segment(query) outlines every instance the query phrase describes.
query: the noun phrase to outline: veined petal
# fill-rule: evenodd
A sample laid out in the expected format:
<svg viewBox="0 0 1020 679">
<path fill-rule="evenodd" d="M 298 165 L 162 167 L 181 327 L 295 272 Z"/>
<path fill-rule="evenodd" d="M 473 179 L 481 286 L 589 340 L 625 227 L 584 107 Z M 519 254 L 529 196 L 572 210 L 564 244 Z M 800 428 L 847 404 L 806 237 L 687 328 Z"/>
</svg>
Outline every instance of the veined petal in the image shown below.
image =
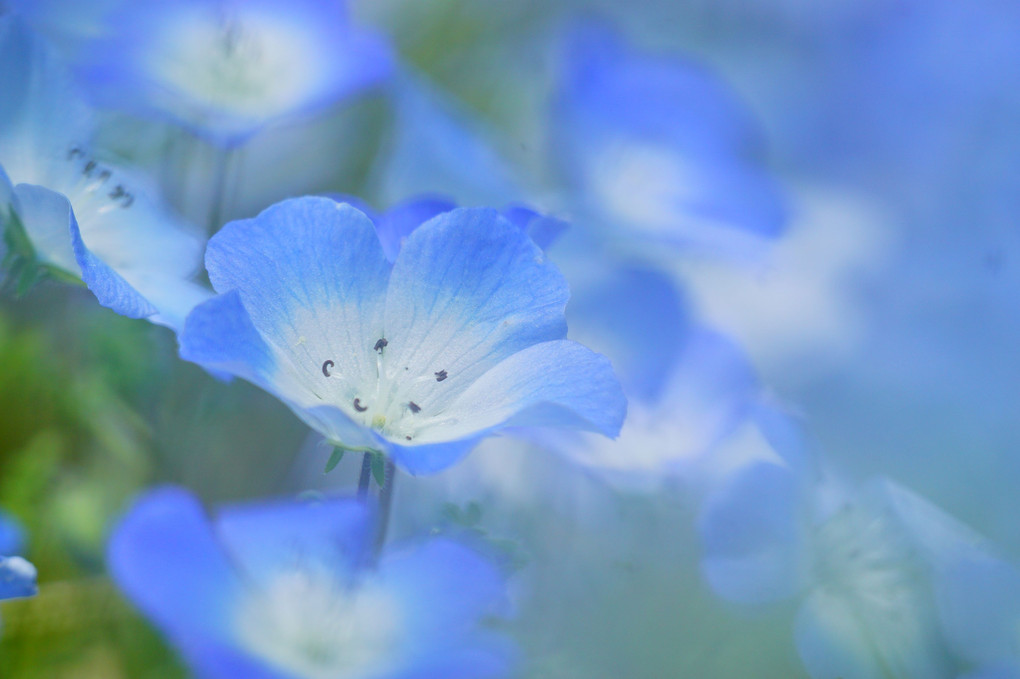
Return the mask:
<svg viewBox="0 0 1020 679">
<path fill-rule="evenodd" d="M 359 566 L 374 534 L 374 514 L 364 502 L 350 498 L 334 498 L 318 502 L 297 502 L 285 500 L 228 506 L 218 510 L 214 524 L 217 536 L 231 556 L 233 562 L 248 576 L 267 587 L 284 569 L 331 570 L 341 582 Z"/>
<path fill-rule="evenodd" d="M 210 369 L 244 378 L 268 390 L 273 390 L 268 377 L 275 372 L 275 359 L 269 347 L 255 328 L 241 300 L 240 292 L 234 290 L 213 298 L 195 307 L 188 316 L 178 338 L 181 357 Z"/>
<path fill-rule="evenodd" d="M 385 326 L 388 341 L 387 371 L 394 380 L 407 368 L 412 375 L 429 375 L 443 371 L 447 376 L 440 381 L 426 380 L 421 386 L 419 405 L 426 410 L 434 410 L 464 391 L 487 370 L 515 352 L 536 343 L 562 338 L 567 333 L 563 313 L 568 294 L 567 285 L 560 273 L 525 234 L 491 209 L 460 209 L 440 215 L 413 232 L 407 239 L 394 266 L 386 301 Z"/>
<path fill-rule="evenodd" d="M 618 435 L 626 412 L 626 400 L 607 359 L 572 341 L 557 340 L 533 345 L 503 360 L 475 381 L 436 416 L 438 426 L 421 432 L 417 439 L 423 443 L 446 439 L 465 438 L 498 426 L 570 426 L 599 432 L 607 436 Z"/>
<path fill-rule="evenodd" d="M 303 407 L 349 402 L 358 395 L 351 386 L 375 381 L 377 373 L 375 344 L 383 335 L 382 310 L 389 268 L 371 221 L 356 209 L 324 198 L 308 197 L 284 201 L 263 211 L 257 218 L 229 223 L 210 240 L 205 261 L 214 287 L 221 292 L 236 290 L 255 328 L 270 348 L 275 361 L 274 374 L 267 376 L 280 394 Z M 325 362 L 330 361 L 330 368 L 324 371 Z"/>
<path fill-rule="evenodd" d="M 37 574 L 35 567 L 23 558 L 15 556 L 0 557 L 0 600 L 4 599 L 34 596 L 37 592 L 36 578 Z"/>
<path fill-rule="evenodd" d="M 107 559 L 111 574 L 118 585 L 137 606 L 171 636 L 197 636 L 227 640 L 232 633 L 233 606 L 241 586 L 238 576 L 215 537 L 202 507 L 189 493 L 175 488 L 163 488 L 149 493 L 136 502 L 113 532 L 108 548 Z"/>
</svg>

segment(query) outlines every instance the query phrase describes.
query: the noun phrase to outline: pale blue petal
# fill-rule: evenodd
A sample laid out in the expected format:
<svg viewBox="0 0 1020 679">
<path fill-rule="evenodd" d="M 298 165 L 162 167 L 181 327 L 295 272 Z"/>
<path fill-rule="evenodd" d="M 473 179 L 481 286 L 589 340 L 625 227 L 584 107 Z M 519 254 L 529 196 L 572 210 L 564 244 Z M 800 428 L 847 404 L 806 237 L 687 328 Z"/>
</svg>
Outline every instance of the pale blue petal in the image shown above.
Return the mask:
<svg viewBox="0 0 1020 679">
<path fill-rule="evenodd" d="M 503 216 L 527 234 L 541 249 L 546 250 L 570 227 L 566 221 L 553 217 L 543 215 L 521 204 L 511 204 L 499 211 Z"/>
<path fill-rule="evenodd" d="M 390 208 L 375 220 L 379 239 L 388 260 L 394 263 L 406 237 L 421 225 L 437 215 L 453 210 L 457 207 L 456 203 L 444 196 L 421 196 L 402 202 Z"/>
<path fill-rule="evenodd" d="M 670 277 L 654 269 L 635 266 L 613 266 L 611 261 L 597 263 L 602 272 L 587 283 L 572 286 L 572 294 L 567 313 L 571 337 L 610 358 L 629 398 L 647 402 L 658 401 L 678 360 L 691 325 L 689 310 Z"/>
<path fill-rule="evenodd" d="M 415 446 L 402 446 L 391 442 L 386 445 L 389 456 L 403 469 L 413 475 L 423 475 L 432 474 L 446 469 L 465 457 L 478 442 L 478 437 L 472 437 L 467 439 Z"/>
<path fill-rule="evenodd" d="M 395 83 L 395 122 L 388 149 L 375 169 L 378 193 L 387 205 L 414 195 L 439 193 L 449 195 L 460 204 L 477 205 L 499 205 L 520 199 L 522 193 L 508 166 L 495 149 L 489 132 L 456 102 L 420 77 L 405 73 Z"/>
<path fill-rule="evenodd" d="M 741 247 L 746 236 L 772 238 L 780 233 L 785 222 L 785 202 L 771 177 L 758 164 L 760 137 L 745 107 L 715 76 L 699 66 L 681 59 L 643 54 L 627 46 L 603 26 L 588 24 L 573 32 L 568 41 L 564 73 L 554 108 L 554 153 L 564 178 L 580 200 L 605 221 L 673 242 L 725 249 Z"/>
<path fill-rule="evenodd" d="M 68 213 L 70 217 L 70 234 L 72 246 L 81 274 L 82 279 L 96 297 L 100 304 L 130 318 L 144 318 L 156 314 L 160 311 L 147 300 L 121 276 L 85 246 L 77 222 L 68 203 Z"/>
<path fill-rule="evenodd" d="M 256 658 L 230 643 L 223 643 L 200 637 L 186 637 L 175 641 L 191 670 L 198 679 L 295 679 L 299 679 L 290 674 L 273 669 L 266 662 Z"/>
<path fill-rule="evenodd" d="M 702 571 L 714 591 L 723 598 L 740 603 L 758 604 L 786 599 L 796 594 L 805 584 L 806 548 L 802 514 L 805 510 L 798 480 L 792 471 L 785 467 L 765 462 L 754 464 L 732 476 L 705 501 L 698 520 L 698 528 L 703 547 Z"/>
<path fill-rule="evenodd" d="M 86 42 L 75 65 L 90 94 L 103 105 L 171 119 L 216 144 L 227 146 L 237 145 L 271 122 L 313 113 L 387 79 L 393 71 L 392 49 L 382 37 L 353 27 L 342 4 L 305 0 L 281 3 L 270 0 L 250 0 L 230 8 L 231 27 L 247 39 L 233 55 L 233 63 L 217 62 L 221 50 L 229 50 L 232 37 L 224 24 L 222 5 L 198 0 L 157 0 L 144 3 L 128 3 L 109 14 L 109 23 Z M 240 69 L 256 84 L 247 90 L 239 88 L 235 98 L 226 86 L 215 92 L 215 74 Z M 279 55 L 281 35 L 297 41 L 288 55 Z M 260 69 L 267 74 L 265 82 L 258 82 L 258 59 L 269 64 Z M 269 25 L 279 28 L 278 41 L 265 36 Z M 219 44 L 203 39 L 220 29 Z M 271 78 L 289 78 L 287 85 L 277 85 Z M 300 91 L 288 90 L 288 85 L 300 85 Z M 303 56 L 297 49 L 308 49 Z"/>
<path fill-rule="evenodd" d="M 312 502 L 302 502 L 287 500 L 223 507 L 217 513 L 214 525 L 218 538 L 232 558 L 232 562 L 249 577 L 268 586 L 280 572 L 324 568 L 332 572 L 341 580 L 363 564 L 375 530 L 375 515 L 368 505 L 358 500 L 346 498 L 334 498 Z"/>
<path fill-rule="evenodd" d="M 39 164 L 64 155 L 70 146 L 88 141 L 91 128 L 91 117 L 80 101 L 64 66 L 51 48 L 13 15 L 0 16 L 0 89 L 3 95 L 0 99 L 0 160 L 15 183 L 36 180 L 35 169 Z"/>
<path fill-rule="evenodd" d="M 191 494 L 177 488 L 162 488 L 142 496 L 114 529 L 108 546 L 107 559 L 111 576 L 128 598 L 169 635 L 228 640 L 233 630 L 233 608 L 241 586 L 238 576 L 221 547 L 201 506 Z"/>
<path fill-rule="evenodd" d="M 458 543 L 445 539 L 432 539 L 423 544 L 386 554 L 379 564 L 380 580 L 404 601 L 410 625 L 417 632 L 418 643 L 426 645 L 447 634 L 473 627 L 483 617 L 504 614 L 508 603 L 505 579 L 499 569 L 475 551 Z"/>
<path fill-rule="evenodd" d="M 0 555 L 10 556 L 17 555 L 22 555 L 26 544 L 26 536 L 25 531 L 20 522 L 12 515 L 4 511 L 0 511 Z"/>
<path fill-rule="evenodd" d="M 264 210 L 257 218 L 229 223 L 210 240 L 206 256 L 207 268 L 214 286 L 220 293 L 236 289 L 254 328 L 271 350 L 275 362 L 262 364 L 275 372 L 265 377 L 275 392 L 302 407 L 347 401 L 346 385 L 372 383 L 376 378 L 376 354 L 372 347 L 383 336 L 382 309 L 390 269 L 370 220 L 355 209 L 324 198 L 308 197 L 284 201 Z M 334 361 L 334 372 L 345 380 L 328 380 L 321 372 L 326 360 Z M 192 342 L 215 341 L 198 338 L 191 332 Z"/>
<path fill-rule="evenodd" d="M 1013 566 L 990 555 L 980 554 L 962 555 L 952 563 L 944 566 L 937 580 L 937 594 L 944 628 L 955 652 L 973 663 L 982 664 L 1016 657 L 1020 619 L 1020 573 Z"/>
<path fill-rule="evenodd" d="M 563 312 L 568 295 L 567 284 L 560 273 L 526 235 L 491 209 L 459 209 L 440 215 L 414 231 L 407 239 L 395 263 L 386 300 L 385 319 L 388 359 L 395 369 L 408 368 L 412 374 L 427 374 L 446 370 L 448 379 L 424 385 L 419 405 L 427 411 L 453 400 L 490 368 L 517 351 L 537 343 L 565 337 L 566 327 Z"/>
<path fill-rule="evenodd" d="M 25 184 L 19 184 L 14 189 L 18 207 L 18 214 L 35 251 L 41 262 L 55 266 L 75 276 L 80 276 L 80 270 L 76 260 L 71 240 L 73 215 L 69 201 L 61 194 L 44 187 Z"/>
<path fill-rule="evenodd" d="M 509 357 L 486 372 L 446 407 L 442 416 L 451 420 L 442 428 L 442 436 L 449 438 L 460 438 L 501 426 L 566 426 L 595 431 L 612 438 L 618 434 L 626 413 L 626 399 L 608 360 L 577 343 L 567 340 L 559 340 L 533 345 Z M 427 440 L 429 433 L 418 435 L 418 440 Z"/>
<path fill-rule="evenodd" d="M 255 328 L 242 303 L 240 293 L 235 290 L 211 299 L 197 306 L 188 316 L 178 338 L 181 358 L 219 372 L 242 377 L 267 389 L 271 388 L 269 377 L 275 370 L 275 360 L 269 347 Z"/>
<path fill-rule="evenodd" d="M 37 593 L 36 578 L 37 574 L 34 566 L 23 558 L 15 556 L 4 557 L 0 556 L 0 600 L 32 596 Z"/>
</svg>

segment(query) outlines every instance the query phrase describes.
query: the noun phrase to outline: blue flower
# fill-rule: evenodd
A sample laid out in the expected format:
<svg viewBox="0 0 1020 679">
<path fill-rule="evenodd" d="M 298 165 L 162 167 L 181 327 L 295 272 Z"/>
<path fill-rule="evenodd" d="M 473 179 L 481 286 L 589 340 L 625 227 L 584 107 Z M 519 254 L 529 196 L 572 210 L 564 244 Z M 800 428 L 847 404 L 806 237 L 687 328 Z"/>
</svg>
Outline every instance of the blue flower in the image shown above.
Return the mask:
<svg viewBox="0 0 1020 679">
<path fill-rule="evenodd" d="M 149 317 L 155 322 L 178 328 L 191 307 L 211 294 L 192 280 L 199 267 L 204 243 L 190 228 L 151 198 L 139 178 L 97 159 L 87 147 L 91 131 L 88 112 L 80 103 L 61 65 L 45 44 L 12 17 L 0 18 L 0 129 L 0 221 L 7 246 L 7 268 L 28 263 L 86 283 L 103 305 L 130 317 Z"/>
<path fill-rule="evenodd" d="M 157 489 L 139 500 L 113 532 L 107 553 L 110 572 L 123 591 L 173 642 L 198 676 L 211 678 L 296 679 L 404 679 L 412 677 L 481 678 L 506 676 L 513 656 L 507 641 L 479 624 L 483 619 L 503 616 L 507 605 L 504 579 L 498 569 L 471 550 L 445 539 L 398 547 L 371 565 L 374 515 L 364 504 L 350 499 L 332 499 L 314 503 L 282 501 L 224 507 L 210 520 L 194 497 L 178 488 Z"/>
<path fill-rule="evenodd" d="M 557 434 L 543 438 L 574 461 L 601 472 L 603 478 L 633 489 L 656 485 L 665 478 L 699 476 L 727 457 L 720 446 L 750 422 L 762 402 L 762 391 L 757 376 L 739 347 L 730 339 L 698 322 L 670 275 L 644 264 L 590 251 L 571 251 L 562 261 L 565 273 L 574 284 L 567 315 L 572 337 L 610 358 L 628 398 L 628 416 L 616 441 L 584 434 Z"/>
<path fill-rule="evenodd" d="M 560 80 L 552 111 L 551 132 L 553 159 L 573 199 L 589 218 L 630 236 L 638 234 L 663 242 L 738 251 L 768 241 L 781 233 L 786 213 L 778 187 L 759 162 L 762 144 L 749 113 L 723 83 L 695 63 L 638 52 L 602 26 L 587 23 L 574 30 L 567 41 Z"/>
<path fill-rule="evenodd" d="M 20 553 L 24 546 L 24 529 L 13 517 L 0 511 L 0 599 L 4 599 L 31 596 L 37 592 L 36 579 L 36 569 L 26 560 L 16 555 Z"/>
<path fill-rule="evenodd" d="M 393 68 L 390 46 L 378 35 L 355 27 L 348 17 L 345 2 L 337 0 L 152 0 L 142 3 L 123 3 L 110 12 L 103 31 L 79 48 L 77 66 L 82 79 L 101 102 L 117 107 L 171 118 L 213 142 L 229 147 L 240 143 L 270 123 L 314 112 L 386 79 Z"/>
<path fill-rule="evenodd" d="M 569 291 L 562 277 L 525 233 L 491 209 L 458 209 L 437 216 L 406 237 L 393 265 L 387 259 L 372 222 L 356 208 L 324 198 L 308 197 L 280 202 L 255 218 L 230 223 L 210 240 L 206 256 L 207 269 L 219 296 L 194 309 L 180 338 L 182 357 L 215 370 L 241 376 L 283 399 L 301 418 L 338 446 L 384 450 L 411 473 L 435 472 L 454 463 L 488 432 L 507 426 L 561 425 L 591 429 L 613 437 L 620 429 L 627 405 L 608 360 L 567 339 L 563 312 Z"/>
<path fill-rule="evenodd" d="M 737 473 L 706 502 L 698 522 L 704 548 L 703 571 L 714 590 L 723 598 L 742 604 L 762 604 L 798 597 L 801 603 L 795 622 L 796 647 L 810 675 L 815 678 L 876 679 L 880 677 L 951 679 L 960 670 L 959 657 L 954 655 L 937 601 L 947 566 L 987 550 L 983 540 L 961 524 L 911 492 L 882 478 L 855 489 L 846 489 L 832 482 L 814 483 L 797 467 L 763 460 Z"/>
</svg>

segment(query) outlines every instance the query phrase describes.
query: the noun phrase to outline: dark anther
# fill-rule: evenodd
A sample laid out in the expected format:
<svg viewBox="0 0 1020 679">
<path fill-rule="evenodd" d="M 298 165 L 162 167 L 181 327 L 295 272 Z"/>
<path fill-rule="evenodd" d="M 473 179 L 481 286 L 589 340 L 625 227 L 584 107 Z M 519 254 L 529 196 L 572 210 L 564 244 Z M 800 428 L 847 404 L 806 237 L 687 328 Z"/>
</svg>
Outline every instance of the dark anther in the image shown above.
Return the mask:
<svg viewBox="0 0 1020 679">
<path fill-rule="evenodd" d="M 326 360 L 322 365 L 321 369 L 324 376 L 330 377 L 329 369 L 335 365 L 332 360 Z"/>
<path fill-rule="evenodd" d="M 419 413 L 422 409 L 417 404 L 412 401 L 408 403 L 408 406 L 411 412 L 415 414 Z"/>
<path fill-rule="evenodd" d="M 74 147 L 69 150 L 68 156 L 68 160 L 73 159 L 80 156 L 84 158 L 84 152 L 78 147 Z"/>
<path fill-rule="evenodd" d="M 105 182 L 109 179 L 111 175 L 111 171 L 107 169 L 104 169 L 99 173 L 98 178 L 101 182 Z"/>
<path fill-rule="evenodd" d="M 362 406 L 360 402 L 360 398 L 355 398 L 353 402 L 354 407 L 356 411 L 360 412 L 364 412 L 369 408 Z"/>
<path fill-rule="evenodd" d="M 448 374 L 445 369 L 434 373 L 437 382 L 441 382 L 447 378 Z"/>
<path fill-rule="evenodd" d="M 108 194 L 109 198 L 116 200 L 126 195 L 126 193 L 122 185 L 118 185 Z"/>
<path fill-rule="evenodd" d="M 405 439 L 409 441 L 413 439 L 412 438 L 411 436 L 405 436 Z"/>
<path fill-rule="evenodd" d="M 124 198 L 122 202 L 122 207 L 126 209 L 132 206 L 135 199 L 132 193 L 126 193 Z"/>
<path fill-rule="evenodd" d="M 374 351 L 380 352 L 388 345 L 388 341 L 384 338 L 380 338 L 374 345 Z"/>
<path fill-rule="evenodd" d="M 97 162 L 94 160 L 89 160 L 84 167 L 83 172 L 85 176 L 90 176 L 97 166 Z"/>
</svg>

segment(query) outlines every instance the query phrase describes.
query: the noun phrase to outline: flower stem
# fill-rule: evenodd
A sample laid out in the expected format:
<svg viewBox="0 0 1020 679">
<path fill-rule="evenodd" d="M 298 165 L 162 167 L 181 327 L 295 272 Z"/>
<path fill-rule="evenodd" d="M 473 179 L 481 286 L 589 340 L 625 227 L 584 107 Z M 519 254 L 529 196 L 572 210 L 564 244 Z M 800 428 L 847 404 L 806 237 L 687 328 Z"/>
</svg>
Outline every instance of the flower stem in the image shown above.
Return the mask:
<svg viewBox="0 0 1020 679">
<path fill-rule="evenodd" d="M 363 500 L 367 495 L 371 478 L 371 460 L 374 453 L 371 451 L 366 451 L 363 456 L 359 479 L 358 490 L 358 498 Z"/>
<path fill-rule="evenodd" d="M 396 472 L 395 464 L 388 457 L 385 462 L 385 470 L 384 483 L 381 489 L 379 499 L 379 515 L 374 552 L 375 560 L 377 560 L 386 539 L 391 511 L 394 484 Z"/>
</svg>

